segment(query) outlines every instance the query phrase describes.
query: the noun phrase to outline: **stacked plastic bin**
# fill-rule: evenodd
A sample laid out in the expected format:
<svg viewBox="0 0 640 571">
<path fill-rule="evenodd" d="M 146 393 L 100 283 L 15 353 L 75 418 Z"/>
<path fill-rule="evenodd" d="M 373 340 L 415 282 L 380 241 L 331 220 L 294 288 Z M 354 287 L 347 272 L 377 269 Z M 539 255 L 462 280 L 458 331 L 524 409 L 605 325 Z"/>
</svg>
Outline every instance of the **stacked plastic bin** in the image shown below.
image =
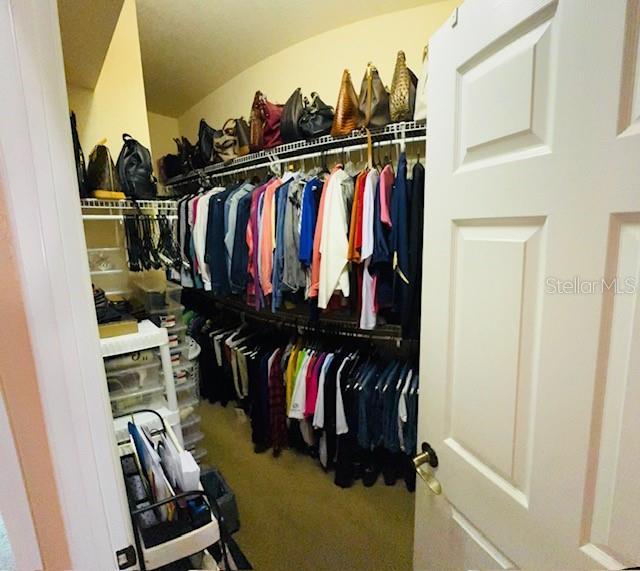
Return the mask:
<svg viewBox="0 0 640 571">
<path fill-rule="evenodd" d="M 203 434 L 200 428 L 201 417 L 197 414 L 196 409 L 200 399 L 199 390 L 199 374 L 197 345 L 186 335 L 187 328 L 183 320 L 184 306 L 180 304 L 182 288 L 178 285 L 168 281 L 165 295 L 156 299 L 153 303 L 154 307 L 146 306 L 151 320 L 159 326 L 167 328 L 168 332 L 172 364 L 184 443 L 184 448 L 192 453 L 197 462 L 201 462 L 206 454 L 206 450 L 199 446 L 203 438 Z M 162 300 L 165 305 L 159 305 Z"/>
</svg>

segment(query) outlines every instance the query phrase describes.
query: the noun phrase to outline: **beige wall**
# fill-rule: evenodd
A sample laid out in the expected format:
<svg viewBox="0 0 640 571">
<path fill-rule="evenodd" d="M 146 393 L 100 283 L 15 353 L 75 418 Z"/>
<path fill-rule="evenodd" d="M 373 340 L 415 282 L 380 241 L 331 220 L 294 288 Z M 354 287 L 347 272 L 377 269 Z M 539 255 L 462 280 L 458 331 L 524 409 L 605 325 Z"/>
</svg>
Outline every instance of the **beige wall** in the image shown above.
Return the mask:
<svg viewBox="0 0 640 571">
<path fill-rule="evenodd" d="M 94 145 L 103 138 L 107 138 L 107 144 L 115 161 L 122 146 L 122 133 L 128 133 L 149 148 L 151 144 L 150 139 L 142 68 L 135 0 L 125 0 L 96 86 L 93 91 L 73 86 L 68 86 L 69 107 L 77 114 L 79 136 L 87 159 Z"/>
<path fill-rule="evenodd" d="M 461 0 L 446 0 L 411 9 L 399 11 L 360 21 L 310 38 L 269 57 L 242 72 L 200 101 L 179 118 L 180 133 L 192 139 L 196 137 L 199 119 L 204 117 L 210 125 L 219 128 L 227 118 L 243 116 L 247 119 L 255 91 L 260 88 L 273 102 L 284 103 L 296 87 L 301 87 L 306 95 L 316 90 L 327 104 L 335 106 L 342 72 L 345 67 L 351 71 L 353 81 L 357 92 L 368 61 L 372 61 L 377 67 L 385 84 L 390 86 L 394 69 L 397 51 L 401 49 L 405 51 L 409 67 L 418 75 L 422 56 L 423 48 L 431 34 L 442 24 Z"/>
<path fill-rule="evenodd" d="M 148 118 L 149 132 L 150 136 L 152 153 L 154 165 L 160 157 L 170 153 L 174 154 L 178 151 L 173 139 L 179 137 L 179 128 L 178 119 L 150 112 L 149 111 Z"/>
</svg>

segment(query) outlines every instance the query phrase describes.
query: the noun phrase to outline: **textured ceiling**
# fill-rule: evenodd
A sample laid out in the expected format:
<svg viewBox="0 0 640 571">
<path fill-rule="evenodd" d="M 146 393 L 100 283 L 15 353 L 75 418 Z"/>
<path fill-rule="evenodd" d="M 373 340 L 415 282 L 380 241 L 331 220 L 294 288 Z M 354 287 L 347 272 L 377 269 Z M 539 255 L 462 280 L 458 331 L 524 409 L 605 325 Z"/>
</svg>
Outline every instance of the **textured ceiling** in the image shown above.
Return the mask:
<svg viewBox="0 0 640 571">
<path fill-rule="evenodd" d="M 123 0 L 58 0 L 58 9 L 67 83 L 91 89 L 95 87 L 114 30 L 123 4 Z"/>
<path fill-rule="evenodd" d="M 177 117 L 209 93 L 239 73 L 262 59 L 311 36 L 373 16 L 426 4 L 428 0 L 155 0 L 137 0 L 138 19 L 147 103 L 150 111 Z"/>
</svg>

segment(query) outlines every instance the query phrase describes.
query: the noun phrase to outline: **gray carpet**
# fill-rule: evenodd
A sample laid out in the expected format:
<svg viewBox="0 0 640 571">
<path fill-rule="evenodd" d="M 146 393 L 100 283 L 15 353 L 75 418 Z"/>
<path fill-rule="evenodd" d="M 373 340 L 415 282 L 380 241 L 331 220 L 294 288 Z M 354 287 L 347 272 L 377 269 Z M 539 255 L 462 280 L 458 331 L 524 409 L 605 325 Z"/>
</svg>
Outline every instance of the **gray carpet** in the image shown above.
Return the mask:
<svg viewBox="0 0 640 571">
<path fill-rule="evenodd" d="M 257 571 L 286 569 L 322 571 L 354 571 L 376 569 L 403 571 L 412 569 L 414 495 L 406 490 L 403 481 L 393 486 L 385 486 L 381 478 L 372 488 L 365 488 L 360 481 L 346 490 L 333 484 L 333 474 L 326 474 L 316 461 L 307 456 L 287 450 L 277 459 L 270 452 L 255 455 L 251 444 L 249 423 L 240 419 L 231 405 L 224 408 L 219 405 L 201 404 L 198 412 L 202 416 L 203 444 L 208 450 L 207 462 L 220 470 L 236 494 L 242 528 L 233 536 Z"/>
</svg>

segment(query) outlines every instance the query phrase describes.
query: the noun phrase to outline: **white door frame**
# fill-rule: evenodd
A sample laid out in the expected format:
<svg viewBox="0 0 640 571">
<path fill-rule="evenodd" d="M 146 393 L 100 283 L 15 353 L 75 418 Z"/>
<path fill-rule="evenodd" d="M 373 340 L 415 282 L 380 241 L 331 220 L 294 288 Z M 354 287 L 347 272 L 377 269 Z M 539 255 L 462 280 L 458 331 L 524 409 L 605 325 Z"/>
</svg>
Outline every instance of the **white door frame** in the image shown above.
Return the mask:
<svg viewBox="0 0 640 571">
<path fill-rule="evenodd" d="M 68 117 L 68 106 L 56 0 L 0 0 L 0 91 L 3 95 L 0 110 L 0 159 L 3 163 L 2 183 L 22 290 L 50 448 L 73 569 L 117 569 L 114 550 L 126 547 L 132 538 L 129 518 L 124 501 L 124 485 L 117 457 L 104 370 L 102 363 L 79 200 Z"/>
</svg>

